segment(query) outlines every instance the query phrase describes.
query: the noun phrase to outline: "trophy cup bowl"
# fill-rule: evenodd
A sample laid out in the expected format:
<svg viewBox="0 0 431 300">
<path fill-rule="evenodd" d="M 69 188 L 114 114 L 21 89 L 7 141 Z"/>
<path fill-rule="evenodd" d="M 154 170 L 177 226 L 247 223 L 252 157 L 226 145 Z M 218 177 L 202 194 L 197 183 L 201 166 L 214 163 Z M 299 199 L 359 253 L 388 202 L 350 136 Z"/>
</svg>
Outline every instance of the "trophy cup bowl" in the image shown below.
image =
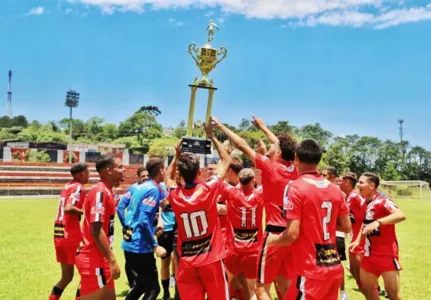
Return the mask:
<svg viewBox="0 0 431 300">
<path fill-rule="evenodd" d="M 208 39 L 206 45 L 197 48 L 195 43 L 191 43 L 188 48 L 188 52 L 195 62 L 201 73 L 201 77 L 194 80 L 193 84 L 189 85 L 191 88 L 191 93 L 189 115 L 187 129 L 187 135 L 182 140 L 181 151 L 203 154 L 211 154 L 211 141 L 203 137 L 204 134 L 202 126 L 198 120 L 198 124 L 193 122 L 196 95 L 197 89 L 207 89 L 209 92 L 208 99 L 208 103 L 205 122 L 209 121 L 211 114 L 213 95 L 217 89 L 214 85 L 213 81 L 207 76 L 221 61 L 227 57 L 227 49 L 223 46 L 218 50 L 211 47 L 211 42 L 214 37 L 214 29 L 218 29 L 217 25 L 211 21 L 207 28 L 208 34 Z"/>
</svg>

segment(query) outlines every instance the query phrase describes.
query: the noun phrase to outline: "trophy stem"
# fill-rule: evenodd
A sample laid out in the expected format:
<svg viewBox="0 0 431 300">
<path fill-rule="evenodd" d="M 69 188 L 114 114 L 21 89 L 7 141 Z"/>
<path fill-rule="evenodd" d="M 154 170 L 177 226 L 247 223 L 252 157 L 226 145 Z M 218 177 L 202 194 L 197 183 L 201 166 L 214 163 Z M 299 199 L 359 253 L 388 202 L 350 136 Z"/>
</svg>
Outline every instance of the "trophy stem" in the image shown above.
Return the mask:
<svg viewBox="0 0 431 300">
<path fill-rule="evenodd" d="M 213 101 L 213 97 L 215 90 L 216 89 L 209 89 L 207 108 L 206 117 L 206 121 L 204 121 L 208 124 L 209 121 L 211 116 L 212 107 Z"/>
<path fill-rule="evenodd" d="M 188 121 L 187 130 L 187 136 L 191 137 L 193 132 L 193 125 L 194 111 L 195 107 L 196 95 L 197 87 L 193 86 L 191 86 L 191 93 L 190 104 Z"/>
</svg>

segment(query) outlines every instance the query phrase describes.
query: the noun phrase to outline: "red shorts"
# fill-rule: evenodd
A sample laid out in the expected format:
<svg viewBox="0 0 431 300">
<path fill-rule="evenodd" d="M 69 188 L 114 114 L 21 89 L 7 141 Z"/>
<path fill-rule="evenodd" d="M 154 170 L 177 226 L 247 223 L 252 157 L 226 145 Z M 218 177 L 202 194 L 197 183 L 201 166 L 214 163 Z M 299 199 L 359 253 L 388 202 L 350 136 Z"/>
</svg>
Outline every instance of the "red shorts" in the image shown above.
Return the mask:
<svg viewBox="0 0 431 300">
<path fill-rule="evenodd" d="M 266 244 L 268 232 L 265 232 L 265 236 L 264 241 L 261 246 L 259 251 L 257 265 L 257 283 L 265 284 L 269 284 L 275 281 L 277 276 L 283 276 L 289 279 L 292 274 L 291 267 L 293 266 L 292 261 L 292 256 L 291 247 L 285 246 L 278 246 L 268 247 Z"/>
<path fill-rule="evenodd" d="M 339 291 L 343 278 L 334 278 L 330 276 L 324 279 L 314 279 L 298 276 L 296 282 L 292 282 L 283 300 L 307 299 L 312 300 L 324 299 L 325 300 L 338 300 Z"/>
<path fill-rule="evenodd" d="M 365 240 L 364 238 L 361 243 L 360 243 L 358 247 L 356 247 L 352 252 L 350 249 L 349 253 L 355 255 L 359 255 L 364 254 L 364 250 Z"/>
<path fill-rule="evenodd" d="M 113 279 L 111 279 L 111 272 L 108 263 L 103 266 L 95 267 L 95 265 L 91 263 L 91 258 L 95 258 L 86 254 L 81 253 L 76 256 L 76 266 L 81 277 L 80 288 L 82 296 L 89 295 L 106 286 L 110 289 L 114 288 L 115 284 Z"/>
<path fill-rule="evenodd" d="M 250 279 L 255 279 L 257 276 L 257 272 L 256 268 L 257 258 L 258 257 L 257 253 L 241 253 L 235 252 L 231 250 L 227 250 L 227 254 L 224 260 L 227 269 L 230 273 L 234 275 L 238 275 L 244 273 L 245 278 Z"/>
<path fill-rule="evenodd" d="M 387 258 L 376 257 L 378 258 L 364 256 L 362 259 L 360 268 L 379 277 L 380 277 L 382 273 L 390 271 L 397 271 L 402 270 L 402 268 L 398 261 L 398 259 L 394 257 L 390 258 L 391 257 Z"/>
<path fill-rule="evenodd" d="M 78 245 L 74 246 L 55 246 L 56 256 L 57 262 L 66 264 L 70 265 L 74 265 L 75 261 L 76 251 L 78 247 Z"/>
<path fill-rule="evenodd" d="M 224 264 L 222 260 L 220 260 L 213 263 L 203 266 L 188 268 L 183 268 L 181 263 L 179 264 L 178 273 L 176 279 L 180 296 L 187 299 L 200 300 L 206 299 L 204 294 L 206 293 L 209 299 L 226 300 L 230 300 L 229 291 Z"/>
</svg>

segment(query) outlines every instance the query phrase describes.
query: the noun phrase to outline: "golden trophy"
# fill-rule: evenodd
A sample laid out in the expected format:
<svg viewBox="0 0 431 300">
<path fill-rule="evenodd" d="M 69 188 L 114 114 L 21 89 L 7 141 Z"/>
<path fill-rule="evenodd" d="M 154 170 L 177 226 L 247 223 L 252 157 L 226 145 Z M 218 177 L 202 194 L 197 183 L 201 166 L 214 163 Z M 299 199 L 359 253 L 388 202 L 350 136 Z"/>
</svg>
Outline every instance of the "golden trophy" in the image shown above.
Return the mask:
<svg viewBox="0 0 431 300">
<path fill-rule="evenodd" d="M 208 36 L 206 44 L 198 48 L 194 42 L 189 45 L 188 52 L 191 56 L 200 70 L 201 72 L 201 77 L 194 80 L 193 84 L 189 85 L 191 89 L 191 93 L 190 104 L 186 135 L 183 139 L 182 146 L 182 151 L 204 154 L 211 154 L 211 142 L 202 136 L 204 135 L 201 121 L 194 122 L 194 114 L 197 89 L 204 89 L 208 90 L 208 99 L 205 123 L 209 122 L 211 114 L 213 98 L 214 93 L 217 89 L 214 85 L 213 80 L 208 77 L 208 75 L 221 61 L 227 57 L 227 50 L 223 45 L 219 50 L 212 48 L 211 43 L 214 38 L 214 29 L 220 30 L 212 20 L 207 27 Z"/>
</svg>

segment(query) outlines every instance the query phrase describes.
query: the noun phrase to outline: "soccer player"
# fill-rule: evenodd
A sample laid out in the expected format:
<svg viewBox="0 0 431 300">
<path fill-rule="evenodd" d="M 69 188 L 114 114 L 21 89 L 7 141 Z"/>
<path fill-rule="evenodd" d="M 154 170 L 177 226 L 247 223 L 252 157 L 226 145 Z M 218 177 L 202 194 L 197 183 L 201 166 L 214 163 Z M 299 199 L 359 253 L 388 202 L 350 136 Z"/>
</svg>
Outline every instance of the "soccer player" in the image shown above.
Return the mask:
<svg viewBox="0 0 431 300">
<path fill-rule="evenodd" d="M 340 258 L 341 261 L 345 261 L 347 260 L 345 243 L 345 233 L 337 230 L 336 233 L 336 245 Z M 337 172 L 336 168 L 332 167 L 326 167 L 322 172 L 322 177 L 339 186 L 339 184 L 337 184 L 338 179 Z M 344 268 L 343 270 L 343 280 L 340 289 L 340 296 L 341 300 L 348 300 L 345 290 Z"/>
<path fill-rule="evenodd" d="M 207 174 L 208 178 L 214 175 L 214 173 L 216 169 L 218 163 L 217 162 L 213 160 L 212 162 L 211 160 L 211 162 L 207 164 Z"/>
<path fill-rule="evenodd" d="M 216 169 L 215 174 L 205 182 L 198 182 L 200 171 L 198 157 L 192 153 L 180 153 L 180 142 L 176 147 L 176 154 L 167 172 L 166 185 L 170 191 L 167 200 L 171 205 L 176 217 L 178 228 L 177 245 L 179 257 L 179 264 L 177 278 L 178 289 L 181 297 L 185 299 L 203 300 L 206 292 L 209 299 L 220 300 L 229 300 L 228 284 L 226 280 L 223 259 L 227 255 L 218 219 L 217 206 L 217 199 L 223 182 L 223 178 L 229 167 L 230 158 L 218 140 L 214 136 L 211 124 L 204 124 L 204 128 L 208 138 L 210 138 L 218 152 L 221 160 Z M 184 181 L 184 187 L 175 187 L 174 176 L 177 165 L 180 174 Z"/>
<path fill-rule="evenodd" d="M 126 210 L 130 202 L 132 196 L 137 187 L 148 179 L 148 170 L 144 167 L 140 167 L 137 171 L 138 181 L 129 187 L 128 189 L 121 199 L 117 207 L 117 214 L 123 229 L 124 234 L 126 229 L 125 226 L 126 214 Z M 128 282 L 130 289 L 134 287 L 134 276 L 132 271 L 126 260 L 125 267 L 125 271 Z"/>
<path fill-rule="evenodd" d="M 229 282 L 235 275 L 244 274 L 246 281 L 246 287 L 248 291 L 248 295 L 247 299 L 256 300 L 255 288 L 257 273 L 256 269 L 259 247 L 263 239 L 262 223 L 263 213 L 263 198 L 262 191 L 254 189 L 255 181 L 255 173 L 250 169 L 247 168 L 240 171 L 239 175 L 240 187 L 226 186 L 222 189 L 223 198 L 227 199 L 229 223 L 227 230 L 227 254 L 225 261 L 228 272 Z"/>
<path fill-rule="evenodd" d="M 111 300 L 116 298 L 114 281 L 120 277 L 120 269 L 118 265 L 112 249 L 114 234 L 114 220 L 116 212 L 112 189 L 123 180 L 125 171 L 121 159 L 113 155 L 106 154 L 100 157 L 96 163 L 96 169 L 99 174 L 101 180 L 88 192 L 84 205 L 83 239 L 77 251 L 76 260 L 76 265 L 81 277 L 81 300 Z"/>
<path fill-rule="evenodd" d="M 352 233 L 351 242 L 355 241 L 358 235 L 362 229 L 362 225 L 365 214 L 366 206 L 365 199 L 362 197 L 354 190 L 357 182 L 357 177 L 355 173 L 350 172 L 342 174 L 341 179 L 340 187 L 342 191 L 346 194 L 346 203 L 349 209 L 350 214 L 350 218 L 352 225 Z M 357 284 L 359 289 L 361 289 L 360 278 L 360 264 L 364 251 L 363 247 L 364 245 L 364 241 L 353 251 L 349 251 L 349 265 L 350 271 Z"/>
<path fill-rule="evenodd" d="M 262 179 L 264 203 L 266 216 L 266 236 L 270 233 L 274 233 L 279 234 L 284 231 L 286 224 L 283 214 L 283 197 L 285 190 L 287 184 L 298 177 L 298 173 L 293 163 L 296 143 L 294 139 L 288 134 L 282 134 L 277 137 L 269 130 L 262 120 L 252 115 L 254 119 L 253 124 L 259 129 L 265 133 L 271 145 L 268 151 L 268 157 L 255 152 L 247 143 L 246 141 L 237 135 L 225 126 L 219 121 L 213 117 L 216 128 L 224 132 L 232 144 L 249 158 L 262 173 Z M 293 262 L 291 260 L 292 255 L 288 247 L 267 247 L 265 237 L 260 249 L 258 262 L 257 289 L 258 298 L 266 300 L 271 299 L 270 294 L 270 288 L 272 283 L 277 279 L 277 286 L 281 295 L 285 294 L 289 282 L 285 279 L 289 277 L 288 270 Z"/>
<path fill-rule="evenodd" d="M 171 276 L 170 275 L 170 266 L 172 262 L 172 276 L 174 277 L 176 270 L 176 260 L 171 258 L 173 257 L 174 237 L 175 216 L 170 204 L 161 207 L 160 213 L 163 226 L 163 232 L 158 238 L 158 244 L 166 250 L 166 255 L 161 258 L 161 281 L 163 289 L 163 300 L 170 300 L 170 293 L 169 289 Z"/>
<path fill-rule="evenodd" d="M 385 289 L 390 300 L 401 300 L 400 289 L 400 278 L 399 273 L 401 267 L 398 261 L 398 244 L 395 231 L 395 224 L 402 222 L 406 219 L 404 214 L 391 200 L 386 197 L 382 196 L 377 191 L 380 181 L 378 176 L 374 173 L 366 172 L 360 178 L 358 184 L 359 192 L 365 199 L 367 205 L 364 222 L 364 228 L 353 243 L 349 247 L 351 251 L 355 251 L 361 244 L 361 240 L 365 237 L 364 256 L 361 261 L 360 280 L 363 292 L 367 300 L 376 300 L 380 299 L 376 287 L 379 276 L 383 277 Z"/>
<path fill-rule="evenodd" d="M 344 196 L 338 187 L 321 177 L 317 171 L 317 167 L 322 157 L 322 149 L 316 141 L 311 139 L 305 139 L 298 144 L 295 155 L 295 163 L 301 176 L 286 187 L 286 193 L 284 197 L 284 205 L 286 213 L 287 227 L 281 235 L 271 234 L 267 241 L 269 245 L 280 245 L 293 244 L 293 253 L 295 264 L 296 285 L 291 283 L 285 299 L 317 299 L 334 300 L 338 299 L 338 293 L 343 277 L 343 270 L 338 253 L 335 248 L 336 238 L 336 228 L 347 233 L 352 229 Z"/>
<path fill-rule="evenodd" d="M 131 269 L 134 276 L 135 284 L 126 297 L 126 300 L 137 300 L 145 293 L 145 299 L 151 300 L 155 300 L 160 292 L 160 288 L 158 280 L 158 274 L 154 252 L 158 257 L 162 257 L 166 255 L 166 250 L 160 246 L 154 236 L 158 228 L 156 228 L 156 214 L 158 213 L 160 201 L 166 197 L 166 193 L 164 189 L 160 184 L 164 181 L 165 175 L 163 159 L 156 157 L 152 157 L 146 164 L 146 169 L 148 170 L 149 178 L 146 182 L 138 186 L 132 196 L 128 209 L 125 225 L 126 228 L 121 246 L 125 253 L 126 263 Z"/>
<path fill-rule="evenodd" d="M 84 163 L 77 163 L 72 166 L 70 170 L 73 180 L 67 183 L 63 189 L 60 196 L 54 228 L 54 241 L 57 260 L 60 264 L 62 273 L 60 281 L 56 283 L 52 290 L 49 300 L 59 300 L 66 286 L 72 281 L 74 274 L 74 268 L 76 251 L 82 239 L 82 235 L 80 225 L 80 217 L 83 213 L 82 209 L 86 195 L 84 184 L 88 183 L 89 177 L 89 173 L 88 166 Z M 76 297 L 79 298 L 79 289 Z"/>
</svg>

